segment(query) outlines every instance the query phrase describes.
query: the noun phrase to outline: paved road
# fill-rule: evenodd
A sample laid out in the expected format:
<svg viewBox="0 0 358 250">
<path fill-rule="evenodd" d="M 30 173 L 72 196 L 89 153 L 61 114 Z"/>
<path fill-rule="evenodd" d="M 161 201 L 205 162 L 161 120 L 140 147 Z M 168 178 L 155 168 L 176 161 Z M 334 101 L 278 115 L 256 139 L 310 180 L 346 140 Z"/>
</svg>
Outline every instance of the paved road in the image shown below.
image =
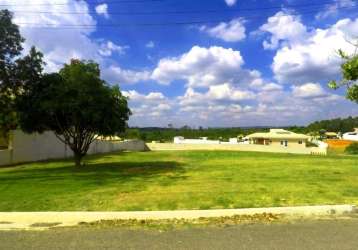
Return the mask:
<svg viewBox="0 0 358 250">
<path fill-rule="evenodd" d="M 277 223 L 266 225 L 259 224 L 251 225 L 242 225 L 223 228 L 207 228 L 185 229 L 162 232 L 151 230 L 127 230 L 116 228 L 104 228 L 100 229 L 92 228 L 60 229 L 40 232 L 28 231 L 14 231 L 0 232 L 0 249 L 34 249 L 38 250 L 45 249 L 77 249 L 181 249 L 286 249 L 323 249 L 321 250 L 336 249 L 342 250 L 349 249 L 358 249 L 358 219 L 347 220 L 315 221 L 286 224 L 277 224 Z"/>
</svg>

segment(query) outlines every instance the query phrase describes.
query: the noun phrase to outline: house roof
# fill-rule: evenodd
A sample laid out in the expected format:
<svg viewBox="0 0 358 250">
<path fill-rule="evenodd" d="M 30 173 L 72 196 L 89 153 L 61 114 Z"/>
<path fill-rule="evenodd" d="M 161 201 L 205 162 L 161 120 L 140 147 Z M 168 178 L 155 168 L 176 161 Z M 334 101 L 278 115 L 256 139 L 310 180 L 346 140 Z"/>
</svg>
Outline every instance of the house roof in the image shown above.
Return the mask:
<svg viewBox="0 0 358 250">
<path fill-rule="evenodd" d="M 333 132 L 326 132 L 325 134 L 328 136 L 337 136 L 337 133 Z"/>
<path fill-rule="evenodd" d="M 299 134 L 289 131 L 282 129 L 270 129 L 270 132 L 262 133 L 257 133 L 251 134 L 246 137 L 250 138 L 254 138 L 273 139 L 309 139 L 309 136 L 303 134 Z"/>
</svg>

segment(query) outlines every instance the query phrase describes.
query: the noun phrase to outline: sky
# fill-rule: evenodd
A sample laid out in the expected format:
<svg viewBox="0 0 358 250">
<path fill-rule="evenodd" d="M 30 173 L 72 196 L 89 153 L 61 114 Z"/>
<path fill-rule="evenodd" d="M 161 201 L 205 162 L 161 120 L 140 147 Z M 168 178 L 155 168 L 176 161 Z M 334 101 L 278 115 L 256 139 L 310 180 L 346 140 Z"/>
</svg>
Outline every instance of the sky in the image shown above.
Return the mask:
<svg viewBox="0 0 358 250">
<path fill-rule="evenodd" d="M 357 104 L 344 99 L 344 89 L 332 90 L 327 87 L 328 80 L 340 79 L 340 59 L 337 54 L 338 48 L 354 54 L 354 47 L 351 43 L 358 35 L 358 0 L 319 0 L 315 1 L 293 0 L 144 0 L 0 0 L 0 8 L 11 9 L 25 39 L 24 54 L 33 45 L 45 54 L 46 72 L 55 72 L 72 58 L 94 60 L 100 64 L 102 78 L 112 85 L 119 85 L 123 94 L 129 98 L 129 105 L 133 113 L 128 125 L 141 127 L 156 126 L 166 127 L 169 123 L 176 127 L 187 125 L 194 127 L 275 126 L 304 125 L 317 120 L 358 115 Z"/>
</svg>

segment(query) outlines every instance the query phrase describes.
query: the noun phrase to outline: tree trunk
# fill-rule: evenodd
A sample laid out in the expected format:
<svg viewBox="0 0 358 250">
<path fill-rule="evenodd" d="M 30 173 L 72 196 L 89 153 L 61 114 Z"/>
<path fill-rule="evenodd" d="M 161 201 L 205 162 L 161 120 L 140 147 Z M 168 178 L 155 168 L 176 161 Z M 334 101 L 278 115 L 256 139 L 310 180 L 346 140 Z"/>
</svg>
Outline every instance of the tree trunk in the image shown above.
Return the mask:
<svg viewBox="0 0 358 250">
<path fill-rule="evenodd" d="M 76 167 L 80 167 L 81 165 L 82 155 L 83 154 L 79 153 L 74 152 L 74 157 L 75 165 Z"/>
</svg>

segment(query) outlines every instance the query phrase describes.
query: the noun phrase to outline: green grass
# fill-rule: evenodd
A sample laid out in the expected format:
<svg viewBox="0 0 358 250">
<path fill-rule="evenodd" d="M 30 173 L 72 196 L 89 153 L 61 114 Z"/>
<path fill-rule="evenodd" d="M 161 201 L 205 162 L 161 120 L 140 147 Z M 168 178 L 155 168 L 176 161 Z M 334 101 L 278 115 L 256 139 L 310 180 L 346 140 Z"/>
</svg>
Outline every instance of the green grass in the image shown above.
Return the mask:
<svg viewBox="0 0 358 250">
<path fill-rule="evenodd" d="M 118 153 L 86 157 L 86 167 L 75 169 L 72 162 L 67 160 L 27 164 L 14 167 L 0 168 L 0 211 L 41 211 L 98 210 L 102 211 L 115 210 L 164 210 L 257 207 L 326 204 L 358 204 L 358 156 L 314 156 L 244 152 L 216 151 L 164 151 L 162 152 Z"/>
</svg>

